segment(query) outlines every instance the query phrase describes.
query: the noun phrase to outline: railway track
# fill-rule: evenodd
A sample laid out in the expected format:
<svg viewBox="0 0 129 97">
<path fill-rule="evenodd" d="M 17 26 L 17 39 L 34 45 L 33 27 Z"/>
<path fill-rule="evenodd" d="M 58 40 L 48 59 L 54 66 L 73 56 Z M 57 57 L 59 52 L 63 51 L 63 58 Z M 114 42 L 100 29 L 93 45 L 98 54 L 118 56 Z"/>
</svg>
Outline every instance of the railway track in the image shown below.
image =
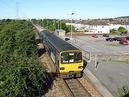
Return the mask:
<svg viewBox="0 0 129 97">
<path fill-rule="evenodd" d="M 91 97 L 91 96 L 88 92 L 83 86 L 78 79 L 68 79 L 64 80 L 64 81 L 68 88 L 71 93 L 72 97 Z"/>
</svg>

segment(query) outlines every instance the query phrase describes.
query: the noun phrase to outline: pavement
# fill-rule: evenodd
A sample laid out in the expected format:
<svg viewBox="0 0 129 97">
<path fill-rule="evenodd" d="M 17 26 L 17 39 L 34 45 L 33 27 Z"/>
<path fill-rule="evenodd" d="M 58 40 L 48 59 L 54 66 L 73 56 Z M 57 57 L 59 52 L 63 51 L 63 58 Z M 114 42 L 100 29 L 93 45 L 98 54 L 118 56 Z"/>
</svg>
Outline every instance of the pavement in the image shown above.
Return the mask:
<svg viewBox="0 0 129 97">
<path fill-rule="evenodd" d="M 90 78 L 94 84 L 96 84 L 96 80 L 98 80 L 98 81 L 97 85 L 99 86 L 96 86 L 100 92 L 104 97 L 110 97 L 114 96 L 115 97 L 116 97 L 116 93 L 118 92 L 118 89 L 123 87 L 124 86 L 129 86 L 129 64 L 117 62 L 107 62 L 107 63 L 105 62 L 99 63 L 97 69 L 94 64 L 94 62 L 93 64 L 92 62 L 88 64 L 87 69 L 86 69 L 83 71 L 87 74 L 85 75 L 89 74 L 87 73 L 88 71 L 92 73 L 92 75 L 89 75 L 93 77 L 91 78 Z M 113 96 L 109 96 L 108 96 L 109 94 Z"/>
<path fill-rule="evenodd" d="M 97 69 L 95 63 L 96 62 L 90 61 L 92 62 L 89 62 L 87 67 L 84 71 L 84 72 L 89 78 L 97 88 L 100 93 L 105 97 L 117 97 L 116 95 L 118 91 L 118 89 L 123 87 L 124 86 L 128 86 L 129 88 L 129 64 L 120 62 L 102 62 L 102 61 L 98 63 Z M 91 52 L 93 54 L 103 53 L 104 54 L 116 54 L 120 55 L 129 54 L 129 45 L 125 46 L 117 44 L 119 43 L 117 42 L 108 42 L 102 37 L 101 37 L 97 39 L 92 38 L 94 37 L 88 36 L 76 36 L 71 42 L 78 46 L 82 49 L 86 51 Z"/>
<path fill-rule="evenodd" d="M 100 81 L 96 78 L 90 70 L 86 68 L 84 71 L 84 72 L 88 78 L 89 78 L 92 83 L 103 97 L 114 97 L 107 89 L 107 88 L 102 85 Z"/>
</svg>

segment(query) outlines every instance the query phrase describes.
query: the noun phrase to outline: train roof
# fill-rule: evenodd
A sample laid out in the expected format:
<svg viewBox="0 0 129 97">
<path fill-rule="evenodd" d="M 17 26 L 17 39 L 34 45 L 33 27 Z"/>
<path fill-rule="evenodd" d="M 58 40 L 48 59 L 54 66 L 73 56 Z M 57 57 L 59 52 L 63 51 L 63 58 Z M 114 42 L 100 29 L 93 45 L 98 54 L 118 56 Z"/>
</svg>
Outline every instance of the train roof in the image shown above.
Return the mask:
<svg viewBox="0 0 129 97">
<path fill-rule="evenodd" d="M 55 35 L 54 34 L 47 31 L 43 31 L 42 30 L 41 35 L 45 35 L 45 36 L 49 41 L 59 52 L 69 50 L 79 50 L 79 49 L 68 43 Z"/>
</svg>

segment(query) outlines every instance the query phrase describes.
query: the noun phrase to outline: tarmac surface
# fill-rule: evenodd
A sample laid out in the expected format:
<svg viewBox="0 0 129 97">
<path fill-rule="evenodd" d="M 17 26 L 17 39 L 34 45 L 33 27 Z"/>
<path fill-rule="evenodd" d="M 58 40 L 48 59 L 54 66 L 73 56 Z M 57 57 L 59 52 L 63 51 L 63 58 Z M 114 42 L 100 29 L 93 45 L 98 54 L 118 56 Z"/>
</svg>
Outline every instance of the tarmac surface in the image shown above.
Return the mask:
<svg viewBox="0 0 129 97">
<path fill-rule="evenodd" d="M 103 62 L 101 62 L 99 63 L 97 69 L 94 64 L 95 63 L 89 63 L 87 67 L 87 69 L 91 71 L 94 76 L 100 81 L 102 85 L 108 89 L 110 91 L 112 95 L 116 96 L 116 94 L 118 91 L 118 89 L 123 87 L 124 86 L 128 86 L 129 88 L 129 64 L 117 62 L 107 62 L 109 63 Z"/>
</svg>

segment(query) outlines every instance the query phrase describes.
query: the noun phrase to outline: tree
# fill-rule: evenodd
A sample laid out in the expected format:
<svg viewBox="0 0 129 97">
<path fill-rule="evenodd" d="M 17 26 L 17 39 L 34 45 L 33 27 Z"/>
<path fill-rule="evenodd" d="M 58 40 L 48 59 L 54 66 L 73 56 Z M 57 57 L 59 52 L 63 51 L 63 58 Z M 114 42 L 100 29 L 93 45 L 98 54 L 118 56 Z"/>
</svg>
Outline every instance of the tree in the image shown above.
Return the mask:
<svg viewBox="0 0 129 97">
<path fill-rule="evenodd" d="M 66 31 L 66 32 L 70 32 L 71 30 L 71 26 L 70 25 L 66 25 L 66 24 L 64 20 L 60 20 L 60 21 L 56 19 L 50 19 L 38 20 L 32 19 L 32 21 L 36 24 L 38 24 L 42 26 L 48 30 L 53 31 L 55 31 L 55 29 L 59 29 L 60 28 Z M 74 26 L 73 25 L 72 28 L 74 32 L 75 30 Z M 59 26 L 60 26 L 60 27 L 59 28 Z"/>
<path fill-rule="evenodd" d="M 127 32 L 128 32 L 126 28 L 122 27 L 119 27 L 118 30 L 120 33 L 127 34 Z"/>
</svg>

